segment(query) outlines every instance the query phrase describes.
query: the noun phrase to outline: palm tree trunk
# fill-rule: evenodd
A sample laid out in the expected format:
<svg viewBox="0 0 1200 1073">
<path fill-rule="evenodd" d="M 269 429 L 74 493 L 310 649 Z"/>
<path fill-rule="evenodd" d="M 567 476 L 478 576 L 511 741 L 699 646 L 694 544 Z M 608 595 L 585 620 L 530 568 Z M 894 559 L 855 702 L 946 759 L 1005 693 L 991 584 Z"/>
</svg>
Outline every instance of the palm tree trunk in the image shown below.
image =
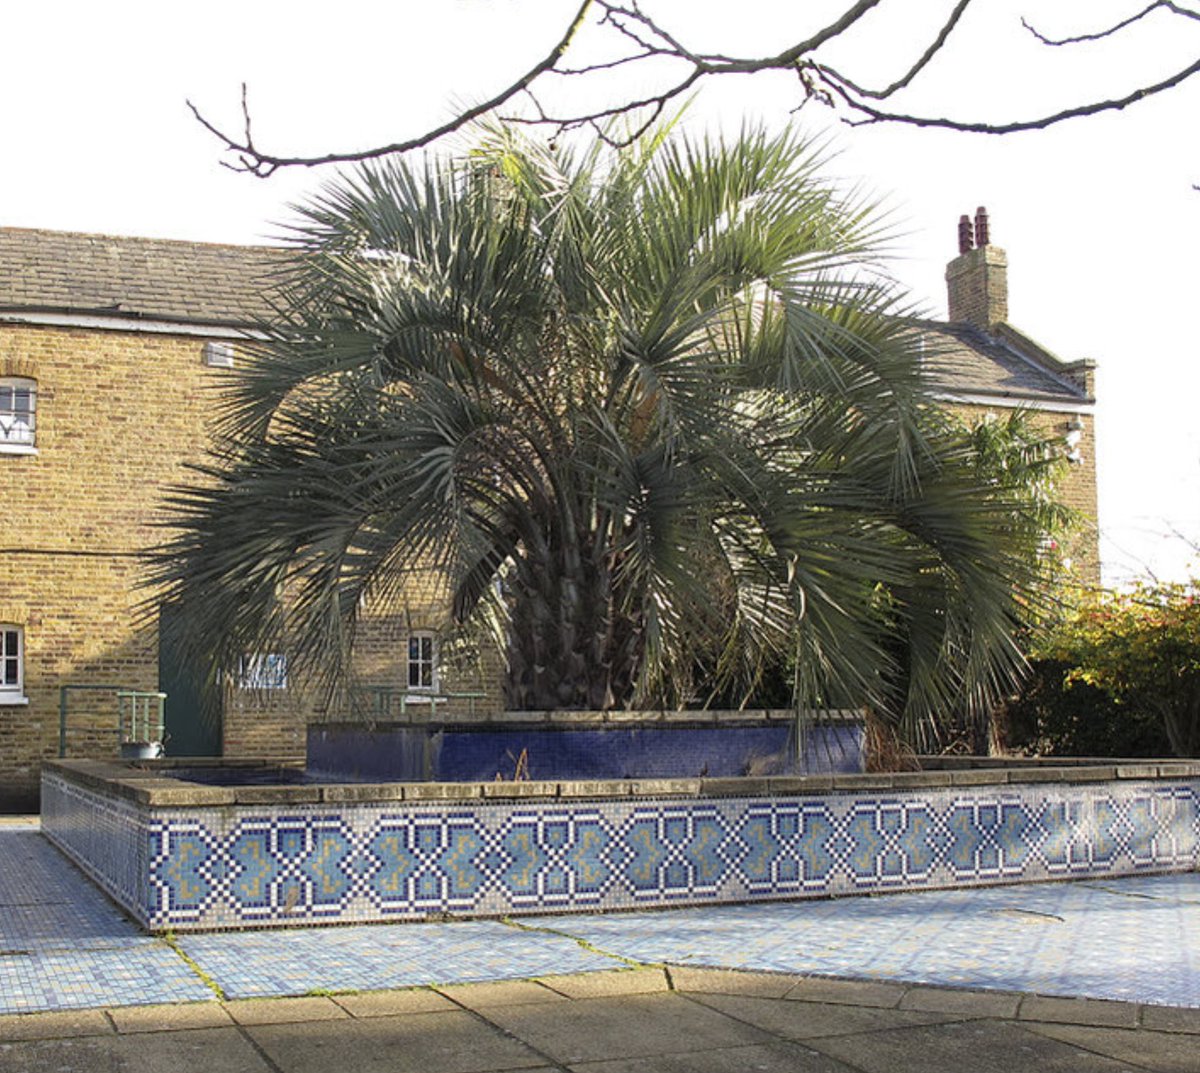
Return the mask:
<svg viewBox="0 0 1200 1073">
<path fill-rule="evenodd" d="M 570 541 L 546 541 L 538 554 L 527 551 L 519 560 L 507 590 L 512 613 L 505 692 L 507 705 L 514 710 L 605 710 L 626 705 L 632 696 L 637 652 L 634 625 L 614 607 L 611 573 L 591 534 L 578 534 Z"/>
</svg>

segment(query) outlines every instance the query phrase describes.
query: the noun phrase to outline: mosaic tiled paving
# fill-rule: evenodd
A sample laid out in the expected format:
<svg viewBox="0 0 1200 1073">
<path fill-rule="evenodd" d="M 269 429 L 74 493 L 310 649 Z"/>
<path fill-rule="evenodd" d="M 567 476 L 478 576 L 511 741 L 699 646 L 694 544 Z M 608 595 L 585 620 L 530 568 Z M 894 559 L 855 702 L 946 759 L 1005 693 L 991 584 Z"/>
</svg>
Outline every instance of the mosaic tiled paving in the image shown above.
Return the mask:
<svg viewBox="0 0 1200 1073">
<path fill-rule="evenodd" d="M 635 960 L 906 981 L 1200 1007 L 1200 874 L 1186 873 L 1117 879 L 736 906 L 603 916 L 538 918 L 524 922 L 585 940 L 598 948 Z"/>
<path fill-rule="evenodd" d="M 139 930 L 31 825 L 0 824 L 0 1013 L 214 999 L 217 993 L 200 976 L 200 972 L 229 998 L 302 994 L 314 990 L 377 989 L 435 983 L 452 983 L 610 969 L 622 963 L 584 949 L 570 938 L 525 932 L 497 922 L 313 928 L 190 935 L 180 945 L 201 971 L 197 972 L 169 943 Z"/>
<path fill-rule="evenodd" d="M 192 965 L 164 940 L 141 933 L 30 825 L 0 824 L 0 1012 L 214 999 L 208 979 L 229 997 L 292 995 L 318 990 L 372 989 L 610 969 L 624 960 L 748 968 L 1008 989 L 1200 1007 L 1200 876 L 1195 873 L 1110 880 L 633 913 L 526 918 L 517 925 L 493 921 L 327 927 L 187 935 L 178 942 Z"/>
<path fill-rule="evenodd" d="M 0 1013 L 141 1003 L 213 999 L 213 993 L 166 942 L 142 933 L 38 833 L 36 826 L 0 825 Z"/>
<path fill-rule="evenodd" d="M 466 921 L 454 923 L 369 925 L 187 935 L 179 943 L 230 998 L 294 995 L 320 989 L 341 990 L 378 989 L 423 985 L 460 983 L 621 968 L 622 962 L 587 950 L 568 937 L 524 931 L 498 922 Z"/>
</svg>

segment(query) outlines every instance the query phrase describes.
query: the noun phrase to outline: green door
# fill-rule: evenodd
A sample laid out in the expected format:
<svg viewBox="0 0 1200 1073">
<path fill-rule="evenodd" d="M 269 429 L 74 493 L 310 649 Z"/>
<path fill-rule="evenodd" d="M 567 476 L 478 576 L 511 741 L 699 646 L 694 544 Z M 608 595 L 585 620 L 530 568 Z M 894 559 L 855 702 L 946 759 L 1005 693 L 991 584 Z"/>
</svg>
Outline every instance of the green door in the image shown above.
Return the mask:
<svg viewBox="0 0 1200 1073">
<path fill-rule="evenodd" d="M 160 606 L 159 629 L 159 690 L 167 694 L 165 705 L 166 740 L 165 751 L 168 756 L 220 756 L 222 751 L 221 705 L 217 689 L 207 684 L 200 670 L 189 662 L 177 643 L 186 628 L 186 616 L 178 605 L 167 603 Z"/>
</svg>

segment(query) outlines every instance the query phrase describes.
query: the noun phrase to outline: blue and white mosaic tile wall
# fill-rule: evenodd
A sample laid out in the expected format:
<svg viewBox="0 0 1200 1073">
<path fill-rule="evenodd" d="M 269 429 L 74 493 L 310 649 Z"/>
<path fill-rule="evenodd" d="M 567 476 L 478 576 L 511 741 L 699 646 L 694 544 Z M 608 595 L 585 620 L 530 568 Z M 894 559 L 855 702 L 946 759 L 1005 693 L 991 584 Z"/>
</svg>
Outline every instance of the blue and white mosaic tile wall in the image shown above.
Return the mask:
<svg viewBox="0 0 1200 1073">
<path fill-rule="evenodd" d="M 462 803 L 131 810 L 50 775 L 44 782 L 45 831 L 76 860 L 88 852 L 87 869 L 148 928 L 199 929 L 413 918 L 438 913 L 487 915 L 731 902 L 1194 869 L 1200 845 L 1200 780 L 1058 784 L 800 797 Z M 84 837 L 80 829 L 98 815 L 104 836 Z"/>
<path fill-rule="evenodd" d="M 146 907 L 150 902 L 150 843 L 148 837 L 149 813 L 134 803 L 118 797 L 88 791 L 56 775 L 43 774 L 41 797 L 41 830 L 61 849 L 111 898 L 130 912 L 139 923 L 147 924 Z"/>
</svg>

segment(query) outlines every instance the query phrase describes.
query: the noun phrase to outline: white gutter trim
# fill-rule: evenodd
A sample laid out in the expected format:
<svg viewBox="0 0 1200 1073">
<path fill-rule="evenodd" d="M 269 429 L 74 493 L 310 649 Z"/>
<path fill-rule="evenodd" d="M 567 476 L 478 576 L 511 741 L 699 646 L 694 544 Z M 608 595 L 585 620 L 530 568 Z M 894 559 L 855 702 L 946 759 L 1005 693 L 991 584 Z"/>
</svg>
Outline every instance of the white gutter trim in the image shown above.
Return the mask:
<svg viewBox="0 0 1200 1073">
<path fill-rule="evenodd" d="M 202 338 L 240 340 L 262 338 L 262 334 L 251 330 L 217 325 L 206 325 L 148 318 L 136 318 L 96 314 L 52 313 L 8 311 L 0 313 L 0 322 L 71 328 L 198 337 Z"/>
<path fill-rule="evenodd" d="M 932 397 L 940 402 L 1007 409 L 1019 409 L 1088 415 L 1095 415 L 1095 403 L 1034 399 L 997 395 L 935 392 Z"/>
</svg>

